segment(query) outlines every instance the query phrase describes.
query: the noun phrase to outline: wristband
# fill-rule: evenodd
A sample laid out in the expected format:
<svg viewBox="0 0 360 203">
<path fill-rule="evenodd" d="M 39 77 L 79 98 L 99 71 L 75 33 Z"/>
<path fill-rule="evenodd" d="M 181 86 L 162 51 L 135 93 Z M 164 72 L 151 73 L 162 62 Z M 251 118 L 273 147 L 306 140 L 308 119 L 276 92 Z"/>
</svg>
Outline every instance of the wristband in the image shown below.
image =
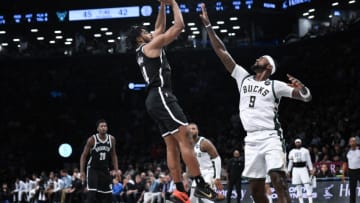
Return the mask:
<svg viewBox="0 0 360 203">
<path fill-rule="evenodd" d="M 205 28 L 207 28 L 211 27 L 211 23 L 207 24 L 209 25 L 205 25 Z"/>
</svg>

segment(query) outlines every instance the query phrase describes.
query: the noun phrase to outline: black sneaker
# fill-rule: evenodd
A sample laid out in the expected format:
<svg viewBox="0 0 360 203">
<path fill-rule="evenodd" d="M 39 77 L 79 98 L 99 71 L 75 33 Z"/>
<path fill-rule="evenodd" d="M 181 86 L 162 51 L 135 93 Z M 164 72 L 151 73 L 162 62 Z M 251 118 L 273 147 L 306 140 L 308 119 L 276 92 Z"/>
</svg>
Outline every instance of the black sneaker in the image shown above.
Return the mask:
<svg viewBox="0 0 360 203">
<path fill-rule="evenodd" d="M 214 201 L 217 199 L 217 193 L 212 189 L 211 189 L 209 184 L 205 183 L 206 184 L 202 185 L 203 186 L 197 185 L 195 189 L 194 196 L 200 198 L 205 198 Z"/>
</svg>

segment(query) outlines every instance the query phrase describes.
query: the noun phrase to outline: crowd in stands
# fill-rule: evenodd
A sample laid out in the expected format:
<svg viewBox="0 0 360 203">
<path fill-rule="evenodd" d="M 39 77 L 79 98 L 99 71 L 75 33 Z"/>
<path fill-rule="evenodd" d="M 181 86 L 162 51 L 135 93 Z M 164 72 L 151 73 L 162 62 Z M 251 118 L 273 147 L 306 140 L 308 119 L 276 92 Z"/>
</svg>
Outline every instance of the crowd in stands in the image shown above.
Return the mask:
<svg viewBox="0 0 360 203">
<path fill-rule="evenodd" d="M 110 133 L 116 137 L 118 145 L 119 168 L 124 171 L 122 180 L 114 180 L 114 202 L 125 202 L 137 203 L 140 197 L 147 203 L 154 197 L 167 196 L 171 190 L 171 179 L 168 175 L 165 160 L 165 147 L 157 128 L 146 112 L 144 106 L 145 90 L 129 90 L 128 82 L 143 82 L 133 53 L 115 55 L 90 57 L 68 57 L 12 59 L 1 59 L 0 88 L 2 93 L 0 115 L 1 142 L 0 165 L 0 181 L 2 185 L 1 197 L 24 198 L 28 201 L 47 202 L 77 202 L 73 199 L 83 199 L 83 183 L 79 182 L 76 169 L 87 137 L 95 131 L 95 121 L 103 117 L 108 121 Z M 243 47 L 229 50 L 237 62 L 247 68 L 253 63 L 258 56 L 269 53 L 275 57 L 279 63 L 278 71 L 273 78 L 286 81 L 286 73 L 290 73 L 307 84 L 313 94 L 313 101 L 305 104 L 295 101 L 282 100 L 279 111 L 288 151 L 293 147 L 293 141 L 297 138 L 302 139 L 305 146 L 309 148 L 312 160 L 318 170 L 316 174 L 320 177 L 335 177 L 341 173 L 340 165 L 348 148 L 347 144 L 349 136 L 355 136 L 360 144 L 360 110 L 359 106 L 360 98 L 360 42 L 359 27 L 355 27 L 348 31 L 339 32 L 278 47 Z M 226 71 L 211 49 L 205 49 L 189 52 L 179 50 L 167 53 L 173 70 L 174 91 L 189 120 L 198 123 L 200 134 L 210 139 L 215 145 L 225 164 L 231 156 L 233 148 L 242 148 L 242 140 L 245 135 L 238 116 L 238 101 L 239 97 L 235 82 Z M 61 158 L 57 151 L 59 143 L 69 142 L 73 147 L 73 154 L 68 158 Z M 159 194 L 154 196 L 144 195 L 149 191 Z M 26 191 L 26 195 L 20 191 L 18 187 Z M 18 195 L 11 194 L 14 190 Z"/>
</svg>

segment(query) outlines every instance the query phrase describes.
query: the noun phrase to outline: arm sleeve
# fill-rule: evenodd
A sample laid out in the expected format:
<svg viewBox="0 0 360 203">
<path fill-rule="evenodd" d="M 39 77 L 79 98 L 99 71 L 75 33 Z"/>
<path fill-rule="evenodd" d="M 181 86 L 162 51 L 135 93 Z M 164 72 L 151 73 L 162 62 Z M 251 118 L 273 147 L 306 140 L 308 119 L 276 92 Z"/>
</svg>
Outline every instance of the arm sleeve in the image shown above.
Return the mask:
<svg viewBox="0 0 360 203">
<path fill-rule="evenodd" d="M 215 177 L 216 179 L 220 179 L 221 175 L 221 160 L 220 156 L 215 157 L 217 158 L 212 159 L 213 164 L 214 162 L 215 170 Z"/>
<path fill-rule="evenodd" d="M 292 91 L 295 89 L 289 86 L 284 82 L 276 80 L 274 80 L 274 87 L 275 93 L 277 98 L 286 97 L 291 98 L 292 96 Z"/>
</svg>

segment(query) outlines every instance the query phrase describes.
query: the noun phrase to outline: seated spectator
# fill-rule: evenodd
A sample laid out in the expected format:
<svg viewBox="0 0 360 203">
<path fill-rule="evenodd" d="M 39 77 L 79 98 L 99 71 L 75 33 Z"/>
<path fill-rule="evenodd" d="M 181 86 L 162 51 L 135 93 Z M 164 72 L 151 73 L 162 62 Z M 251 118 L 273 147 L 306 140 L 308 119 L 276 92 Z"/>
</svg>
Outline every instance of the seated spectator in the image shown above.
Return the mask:
<svg viewBox="0 0 360 203">
<path fill-rule="evenodd" d="M 121 195 L 120 195 L 123 190 L 123 186 L 118 179 L 119 178 L 115 178 L 113 179 L 112 194 L 112 203 L 118 203 L 122 202 Z"/>
<path fill-rule="evenodd" d="M 334 176 L 329 169 L 327 164 L 323 163 L 325 164 L 321 164 L 320 171 L 315 175 L 319 178 L 325 178 L 334 177 Z"/>
<path fill-rule="evenodd" d="M 11 193 L 9 189 L 7 184 L 5 182 L 4 184 L 3 182 L 2 187 L 0 194 L 0 202 L 3 203 L 10 203 L 11 201 Z"/>
</svg>

